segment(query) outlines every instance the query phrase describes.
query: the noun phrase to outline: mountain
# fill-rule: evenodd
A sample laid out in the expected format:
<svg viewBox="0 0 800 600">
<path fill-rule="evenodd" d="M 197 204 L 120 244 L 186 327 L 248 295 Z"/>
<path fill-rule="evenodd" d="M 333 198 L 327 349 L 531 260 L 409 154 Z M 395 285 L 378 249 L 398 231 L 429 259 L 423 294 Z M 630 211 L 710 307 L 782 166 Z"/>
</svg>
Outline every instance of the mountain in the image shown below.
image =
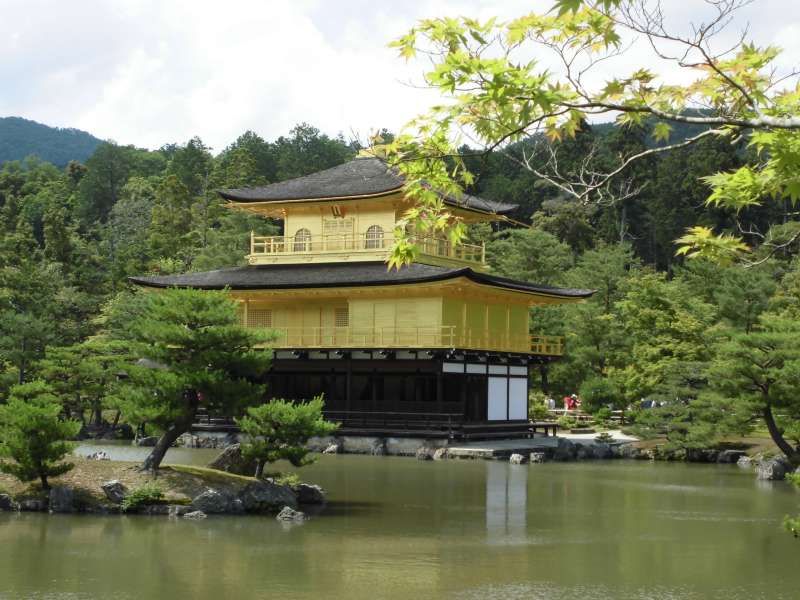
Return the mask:
<svg viewBox="0 0 800 600">
<path fill-rule="evenodd" d="M 0 117 L 0 165 L 4 162 L 23 159 L 28 156 L 33 155 L 61 167 L 65 166 L 70 160 L 85 161 L 103 141 L 88 133 L 77 129 L 52 127 L 30 120 L 18 117 Z"/>
</svg>

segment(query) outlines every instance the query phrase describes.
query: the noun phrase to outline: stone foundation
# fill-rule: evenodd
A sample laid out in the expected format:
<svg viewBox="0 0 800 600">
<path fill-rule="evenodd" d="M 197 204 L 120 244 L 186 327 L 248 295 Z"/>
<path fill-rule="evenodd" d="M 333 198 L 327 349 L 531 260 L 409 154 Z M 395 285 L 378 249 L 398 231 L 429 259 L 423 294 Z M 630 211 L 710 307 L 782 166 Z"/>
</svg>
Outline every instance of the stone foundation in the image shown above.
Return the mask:
<svg viewBox="0 0 800 600">
<path fill-rule="evenodd" d="M 337 453 L 350 454 L 410 456 L 415 456 L 419 449 L 426 448 L 432 455 L 437 449 L 447 447 L 449 440 L 445 437 L 436 439 L 371 436 L 328 436 L 309 439 L 308 447 L 314 452 L 324 452 L 333 446 L 337 448 Z M 194 432 L 180 437 L 177 442 L 177 446 L 200 448 L 216 448 L 223 449 L 240 441 L 240 435 L 220 432 Z"/>
</svg>

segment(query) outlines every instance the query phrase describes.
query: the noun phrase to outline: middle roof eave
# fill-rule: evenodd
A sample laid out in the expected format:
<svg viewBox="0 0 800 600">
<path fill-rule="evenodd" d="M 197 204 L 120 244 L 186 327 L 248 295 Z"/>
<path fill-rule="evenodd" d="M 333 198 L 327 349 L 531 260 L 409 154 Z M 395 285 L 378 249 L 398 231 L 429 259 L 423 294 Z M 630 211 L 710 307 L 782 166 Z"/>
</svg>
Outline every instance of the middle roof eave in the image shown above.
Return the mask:
<svg viewBox="0 0 800 600">
<path fill-rule="evenodd" d="M 464 277 L 478 284 L 519 292 L 566 299 L 578 299 L 590 297 L 594 291 L 552 287 L 500 277 L 474 271 L 470 268 L 449 268 L 415 263 L 397 270 L 389 270 L 384 262 L 358 263 L 293 265 L 271 265 L 240 267 L 206 272 L 156 277 L 130 277 L 132 282 L 142 286 L 159 288 L 174 287 L 184 287 L 202 289 L 261 290 L 276 290 L 348 287 L 362 287 L 423 284 L 449 280 Z"/>
</svg>

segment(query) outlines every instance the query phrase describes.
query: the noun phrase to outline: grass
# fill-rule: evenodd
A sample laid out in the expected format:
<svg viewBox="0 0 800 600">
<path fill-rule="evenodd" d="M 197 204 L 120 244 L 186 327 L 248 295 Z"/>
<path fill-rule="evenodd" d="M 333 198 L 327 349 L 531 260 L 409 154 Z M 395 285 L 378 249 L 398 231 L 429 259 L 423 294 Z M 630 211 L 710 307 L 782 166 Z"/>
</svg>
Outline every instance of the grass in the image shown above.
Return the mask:
<svg viewBox="0 0 800 600">
<path fill-rule="evenodd" d="M 255 478 L 231 473 L 204 467 L 176 464 L 162 467 L 161 472 L 170 471 L 190 475 L 202 478 L 207 481 L 213 481 L 219 483 L 232 485 L 239 484 L 247 484 L 255 481 Z"/>
<path fill-rule="evenodd" d="M 757 430 L 747 436 L 731 436 L 724 438 L 719 442 L 710 447 L 721 450 L 731 449 L 744 450 L 750 457 L 759 454 L 770 456 L 780 453 L 778 449 L 771 438 L 765 430 L 762 432 Z M 664 444 L 667 440 L 663 435 L 651 438 L 640 440 L 634 444 L 639 448 L 645 450 Z"/>
<path fill-rule="evenodd" d="M 154 478 L 151 473 L 139 471 L 139 463 L 116 461 L 97 461 L 76 457 L 70 460 L 76 465 L 71 471 L 61 476 L 50 480 L 51 486 L 64 485 L 71 487 L 89 504 L 103 504 L 108 502 L 101 487 L 104 482 L 117 479 L 131 491 L 155 484 L 164 492 L 163 502 L 171 504 L 188 504 L 192 498 L 209 487 L 226 488 L 235 491 L 256 480 L 255 479 L 202 467 L 183 465 L 164 465 Z M 0 474 L 0 489 L 16 498 L 22 498 L 42 495 L 41 485 L 37 482 L 23 483 L 8 475 Z"/>
</svg>

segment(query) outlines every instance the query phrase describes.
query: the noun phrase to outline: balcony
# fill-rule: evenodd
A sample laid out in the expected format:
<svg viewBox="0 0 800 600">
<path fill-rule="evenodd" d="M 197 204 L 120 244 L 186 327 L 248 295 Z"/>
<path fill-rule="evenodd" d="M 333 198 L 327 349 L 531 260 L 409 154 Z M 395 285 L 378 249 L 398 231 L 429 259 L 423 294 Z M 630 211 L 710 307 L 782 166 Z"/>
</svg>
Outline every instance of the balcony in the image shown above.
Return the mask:
<svg viewBox="0 0 800 600">
<path fill-rule="evenodd" d="M 467 330 L 454 326 L 409 326 L 405 327 L 385 327 L 372 329 L 355 327 L 303 327 L 269 328 L 276 336 L 271 346 L 280 349 L 333 349 L 352 348 L 365 349 L 369 348 L 392 349 L 447 348 L 524 353 L 545 356 L 562 356 L 564 349 L 563 337 L 522 334 L 518 335 L 494 334 L 490 332 Z"/>
<path fill-rule="evenodd" d="M 385 260 L 388 256 L 393 240 L 389 237 L 367 233 L 351 234 L 293 236 L 257 236 L 251 232 L 249 263 L 254 265 L 317 262 L 335 262 Z M 465 244 L 452 245 L 448 240 L 430 237 L 411 238 L 418 248 L 420 261 L 449 266 L 470 266 L 480 271 L 486 268 L 484 246 Z"/>
</svg>

